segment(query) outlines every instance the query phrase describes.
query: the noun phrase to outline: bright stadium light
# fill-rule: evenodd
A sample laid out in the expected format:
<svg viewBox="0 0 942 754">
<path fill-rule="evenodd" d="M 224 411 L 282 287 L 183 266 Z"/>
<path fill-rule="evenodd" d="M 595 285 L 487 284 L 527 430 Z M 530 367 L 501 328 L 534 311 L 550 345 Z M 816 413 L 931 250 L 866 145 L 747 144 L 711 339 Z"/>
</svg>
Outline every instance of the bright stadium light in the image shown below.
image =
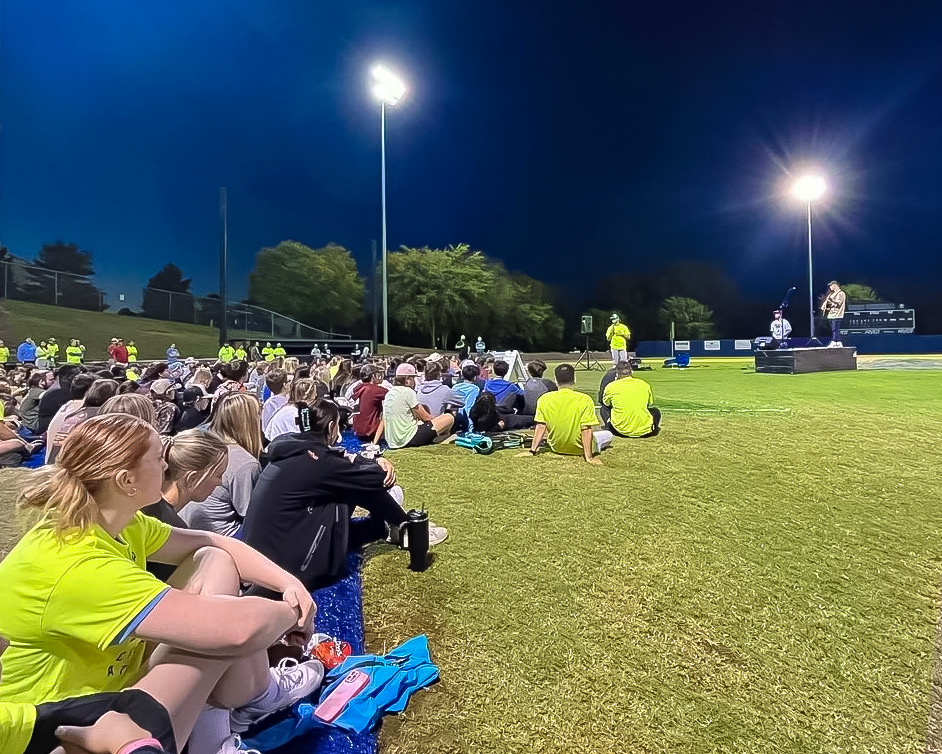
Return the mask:
<svg viewBox="0 0 942 754">
<path fill-rule="evenodd" d="M 790 192 L 793 197 L 807 204 L 808 246 L 809 303 L 809 346 L 813 345 L 816 340 L 814 332 L 814 294 L 812 256 L 812 204 L 823 196 L 827 188 L 825 178 L 818 174 L 810 173 L 797 178 L 791 186 Z"/>
<path fill-rule="evenodd" d="M 406 94 L 407 88 L 400 77 L 384 65 L 379 64 L 374 66 L 371 72 L 373 83 L 373 94 L 383 103 L 394 107 L 402 98 Z"/>
<path fill-rule="evenodd" d="M 388 345 L 389 341 L 388 332 L 388 292 L 387 259 L 386 202 L 386 163 L 385 159 L 386 125 L 386 107 L 397 105 L 407 91 L 407 87 L 400 77 L 384 65 L 377 64 L 372 68 L 371 73 L 373 84 L 372 91 L 374 95 L 381 103 L 381 191 L 382 213 L 382 291 L 383 325 L 383 343 Z"/>
<path fill-rule="evenodd" d="M 815 174 L 809 174 L 798 178 L 793 184 L 791 188 L 791 193 L 793 197 L 805 202 L 812 202 L 821 198 L 826 190 L 826 182 L 822 176 Z"/>
</svg>

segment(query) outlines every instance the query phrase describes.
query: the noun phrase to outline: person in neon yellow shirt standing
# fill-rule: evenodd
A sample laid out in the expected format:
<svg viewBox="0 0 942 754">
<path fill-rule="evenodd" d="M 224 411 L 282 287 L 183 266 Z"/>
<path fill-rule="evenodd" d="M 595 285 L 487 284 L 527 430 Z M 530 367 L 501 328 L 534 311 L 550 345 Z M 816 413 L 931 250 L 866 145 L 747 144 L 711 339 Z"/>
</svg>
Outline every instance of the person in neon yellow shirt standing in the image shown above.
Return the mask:
<svg viewBox="0 0 942 754">
<path fill-rule="evenodd" d="M 265 347 L 261 349 L 261 354 L 265 361 L 273 361 L 275 357 L 274 348 L 272 347 L 270 342 L 266 342 Z"/>
<path fill-rule="evenodd" d="M 563 364 L 554 369 L 558 390 L 544 393 L 537 401 L 535 418 L 536 426 L 530 450 L 517 454 L 522 457 L 536 455 L 545 436 L 552 452 L 564 455 L 582 455 L 585 461 L 594 465 L 601 465 L 601 460 L 593 456 L 610 445 L 613 438 L 612 432 L 605 430 L 592 431 L 599 423 L 592 398 L 575 390 L 575 368 L 569 364 Z"/>
<path fill-rule="evenodd" d="M 79 364 L 83 363 L 85 352 L 85 346 L 81 344 L 78 339 L 72 339 L 69 346 L 66 350 L 66 355 L 67 363 L 74 364 Z"/>
<path fill-rule="evenodd" d="M 58 360 L 60 348 L 55 338 L 53 337 L 48 339 L 47 353 L 47 357 L 52 367 L 55 367 Z"/>
<path fill-rule="evenodd" d="M 0 364 L 4 364 L 9 361 L 10 353 L 10 349 L 4 345 L 4 341 L 0 340 Z"/>
<path fill-rule="evenodd" d="M 611 323 L 606 332 L 606 338 L 609 342 L 612 358 L 613 366 L 617 366 L 620 361 L 628 361 L 627 346 L 631 334 L 629 327 L 620 321 L 620 316 L 616 313 L 612 313 L 610 319 Z"/>
<path fill-rule="evenodd" d="M 653 404 L 653 394 L 648 382 L 632 377 L 632 369 L 629 361 L 620 361 L 615 368 L 615 380 L 606 385 L 602 398 L 602 404 L 611 408 L 611 415 L 606 426 L 617 436 L 632 438 L 651 437 L 659 434 L 661 413 Z"/>
<path fill-rule="evenodd" d="M 242 342 L 240 342 L 234 351 L 234 358 L 237 360 L 246 361 L 248 358 L 248 354 L 246 351 Z"/>
<path fill-rule="evenodd" d="M 280 342 L 278 342 L 273 350 L 273 358 L 286 358 L 286 351 Z"/>
<path fill-rule="evenodd" d="M 225 342 L 220 348 L 218 352 L 218 360 L 223 363 L 229 363 L 235 358 L 235 351 L 230 342 Z"/>
<path fill-rule="evenodd" d="M 133 340 L 129 340 L 126 347 L 128 355 L 128 364 L 136 363 L 138 359 L 138 349 L 135 344 Z"/>
</svg>

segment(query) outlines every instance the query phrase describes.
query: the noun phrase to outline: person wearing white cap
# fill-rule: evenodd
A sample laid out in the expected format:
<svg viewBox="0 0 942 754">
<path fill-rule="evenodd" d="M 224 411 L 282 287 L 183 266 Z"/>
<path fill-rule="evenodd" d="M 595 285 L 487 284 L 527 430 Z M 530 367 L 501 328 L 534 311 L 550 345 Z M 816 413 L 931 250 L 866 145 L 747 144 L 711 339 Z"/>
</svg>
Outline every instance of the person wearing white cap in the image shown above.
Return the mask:
<svg viewBox="0 0 942 754">
<path fill-rule="evenodd" d="M 628 361 L 627 345 L 630 337 L 630 330 L 625 324 L 620 321 L 620 316 L 616 313 L 612 313 L 610 319 L 611 323 L 606 332 L 606 338 L 609 342 L 612 357 L 613 367 L 622 361 Z"/>
<path fill-rule="evenodd" d="M 381 428 L 377 435 L 383 433 L 390 448 L 418 447 L 431 444 L 439 437 L 448 434 L 454 425 L 454 415 L 447 413 L 434 417 L 420 404 L 415 389 L 417 372 L 413 364 L 403 363 L 396 368 L 393 384 L 383 401 L 383 415 Z"/>
</svg>

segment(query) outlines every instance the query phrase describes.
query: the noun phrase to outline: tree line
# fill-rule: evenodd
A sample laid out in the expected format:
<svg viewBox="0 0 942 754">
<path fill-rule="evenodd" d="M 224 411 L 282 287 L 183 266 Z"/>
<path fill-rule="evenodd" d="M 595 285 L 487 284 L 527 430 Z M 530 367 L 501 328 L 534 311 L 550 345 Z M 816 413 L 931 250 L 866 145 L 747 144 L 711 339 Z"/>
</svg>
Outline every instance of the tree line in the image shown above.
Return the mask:
<svg viewBox="0 0 942 754">
<path fill-rule="evenodd" d="M 492 346 L 512 346 L 533 351 L 584 348 L 587 337 L 579 330 L 582 315 L 593 316 L 593 332 L 587 336 L 590 348 L 606 349 L 604 334 L 611 312 L 617 312 L 632 329 L 634 339 L 668 339 L 672 325 L 677 340 L 742 336 L 740 324 L 752 304 L 722 268 L 703 262 L 676 262 L 650 274 L 612 275 L 601 278 L 587 301 L 576 300 L 564 290 L 513 270 L 464 243 L 443 248 L 403 247 L 388 254 L 388 299 L 392 342 L 450 349 L 461 335 L 472 341 L 480 334 Z M 379 302 L 379 268 L 363 278 L 349 249 L 332 242 L 316 249 L 288 239 L 257 251 L 245 303 L 263 307 L 316 327 L 367 337 L 371 334 L 372 312 Z M 92 253 L 73 243 L 55 242 L 43 245 L 34 262 L 25 265 L 0 244 L 0 260 L 19 271 L 6 274 L 7 297 L 93 310 L 105 310 L 102 291 L 88 279 L 93 275 Z M 144 317 L 209 325 L 221 321 L 221 302 L 217 293 L 198 298 L 191 291 L 191 281 L 176 264 L 167 263 L 147 281 L 141 308 Z M 875 290 L 860 284 L 844 285 L 850 302 L 879 301 Z M 57 303 L 47 300 L 52 287 L 56 287 Z"/>
</svg>

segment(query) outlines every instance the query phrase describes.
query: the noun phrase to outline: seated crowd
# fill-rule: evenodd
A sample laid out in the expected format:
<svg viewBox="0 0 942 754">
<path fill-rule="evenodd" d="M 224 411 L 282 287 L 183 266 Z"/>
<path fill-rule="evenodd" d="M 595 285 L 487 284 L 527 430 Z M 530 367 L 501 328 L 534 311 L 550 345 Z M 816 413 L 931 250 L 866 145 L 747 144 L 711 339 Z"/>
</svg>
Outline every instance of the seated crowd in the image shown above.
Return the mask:
<svg viewBox="0 0 942 754">
<path fill-rule="evenodd" d="M 428 358 L 314 357 L 307 363 L 282 355 L 255 363 L 236 358 L 206 366 L 192 359 L 155 362 L 131 373 L 118 362 L 99 369 L 66 363 L 53 372 L 36 365 L 16 365 L 0 383 L 0 465 L 43 464 L 19 500 L 38 520 L 0 564 L 0 653 L 0 753 L 49 753 L 62 741 L 100 752 L 178 752 L 187 744 L 190 754 L 240 751 L 239 735 L 256 721 L 315 692 L 323 681 L 324 666 L 304 652 L 314 632 L 312 591 L 343 576 L 348 552 L 373 541 L 394 540 L 407 516 L 394 465 L 375 451 L 430 445 L 462 431 L 482 433 L 536 427 L 528 455 L 536 455 L 544 439 L 552 452 L 582 456 L 592 464 L 615 435 L 638 438 L 657 434 L 660 415 L 651 405 L 651 389 L 622 361 L 605 379 L 600 397 L 606 429 L 598 432 L 594 401 L 575 389 L 574 367 L 562 364 L 549 381 L 543 361 L 530 362 L 526 381 L 508 380 L 509 364 L 483 356 L 463 361 L 434 354 Z M 347 424 L 366 452 L 347 452 L 340 443 Z M 445 540 L 446 529 L 430 525 L 430 544 Z M 278 643 L 282 660 L 270 668 L 269 649 Z M 357 506 L 369 514 L 354 518 Z"/>
</svg>

